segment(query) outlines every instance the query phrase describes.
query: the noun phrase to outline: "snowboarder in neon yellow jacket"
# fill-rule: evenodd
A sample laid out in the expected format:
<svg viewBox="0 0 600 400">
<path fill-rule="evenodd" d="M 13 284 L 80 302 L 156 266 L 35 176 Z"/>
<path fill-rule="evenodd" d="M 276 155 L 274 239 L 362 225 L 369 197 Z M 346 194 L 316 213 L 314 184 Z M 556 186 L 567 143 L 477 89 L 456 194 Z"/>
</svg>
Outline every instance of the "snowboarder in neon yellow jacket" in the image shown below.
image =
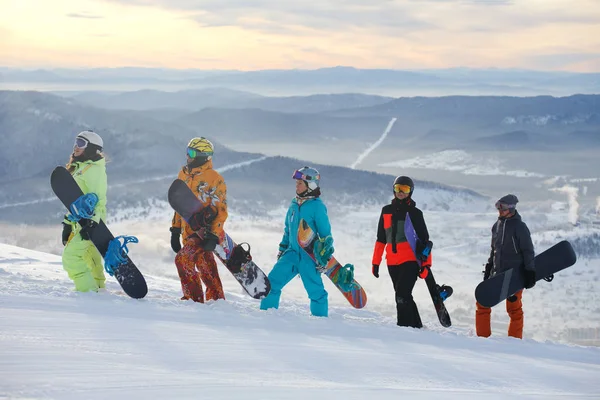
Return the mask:
<svg viewBox="0 0 600 400">
<path fill-rule="evenodd" d="M 91 219 L 81 220 L 83 227 L 77 222 L 72 222 L 65 216 L 63 223 L 62 242 L 65 247 L 62 256 L 63 267 L 75 284 L 75 290 L 83 292 L 94 291 L 105 287 L 105 279 L 102 257 L 90 239 L 90 233 L 102 218 L 106 222 L 106 205 L 107 185 L 106 164 L 102 152 L 103 140 L 97 133 L 90 131 L 83 131 L 77 135 L 74 146 L 67 168 L 72 175 L 84 194 L 95 193 L 98 197 L 98 202 L 94 210 L 94 214 Z"/>
</svg>

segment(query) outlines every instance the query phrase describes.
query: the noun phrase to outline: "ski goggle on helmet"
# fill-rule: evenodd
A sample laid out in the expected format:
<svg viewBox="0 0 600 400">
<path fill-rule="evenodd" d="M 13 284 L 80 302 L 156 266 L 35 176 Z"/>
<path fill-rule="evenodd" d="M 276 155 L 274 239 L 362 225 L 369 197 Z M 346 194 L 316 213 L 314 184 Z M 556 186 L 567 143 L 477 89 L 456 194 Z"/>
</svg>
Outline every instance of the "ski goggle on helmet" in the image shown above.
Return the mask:
<svg viewBox="0 0 600 400">
<path fill-rule="evenodd" d="M 75 140 L 74 147 L 81 149 L 85 149 L 90 143 L 100 148 L 100 150 L 103 146 L 103 141 L 101 137 L 96 133 L 88 130 L 89 131 L 83 131 L 78 134 Z"/>
<path fill-rule="evenodd" d="M 198 138 L 194 138 L 188 143 L 187 150 L 187 155 L 191 158 L 196 158 L 202 156 L 209 158 L 214 154 L 214 148 L 212 143 L 207 139 L 203 137 Z"/>
<path fill-rule="evenodd" d="M 320 179 L 320 173 L 316 169 L 309 167 L 305 166 L 295 171 L 292 178 L 296 180 L 302 180 L 306 182 L 309 189 L 314 190 L 319 187 Z"/>
<path fill-rule="evenodd" d="M 88 141 L 81 137 L 77 137 L 74 146 L 80 149 L 84 149 L 87 147 L 88 143 Z"/>
<path fill-rule="evenodd" d="M 495 203 L 495 205 L 496 209 L 502 211 L 513 210 L 517 207 L 516 206 L 515 204 L 507 204 L 499 201 Z"/>
<path fill-rule="evenodd" d="M 395 193 L 399 193 L 410 194 L 412 189 L 409 185 L 399 184 L 394 184 L 394 186 L 393 188 Z"/>
<path fill-rule="evenodd" d="M 403 194 L 411 195 L 414 189 L 414 183 L 411 178 L 410 178 L 406 176 L 399 176 L 394 180 L 393 187 L 393 192 L 396 193 L 405 193 Z"/>
</svg>

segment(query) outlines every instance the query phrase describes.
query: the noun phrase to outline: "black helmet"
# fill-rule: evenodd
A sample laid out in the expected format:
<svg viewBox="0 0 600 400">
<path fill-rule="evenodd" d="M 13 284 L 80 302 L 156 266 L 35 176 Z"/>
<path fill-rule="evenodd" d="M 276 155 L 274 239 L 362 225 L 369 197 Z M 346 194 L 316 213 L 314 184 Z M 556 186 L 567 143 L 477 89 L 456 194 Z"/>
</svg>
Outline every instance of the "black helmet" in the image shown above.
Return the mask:
<svg viewBox="0 0 600 400">
<path fill-rule="evenodd" d="M 402 190 L 397 190 L 396 185 L 402 185 L 410 187 L 410 192 L 406 194 L 410 194 L 408 195 L 411 196 L 414 190 L 414 183 L 411 178 L 410 178 L 406 176 L 398 176 L 395 180 L 393 186 L 393 190 L 394 194 L 397 192 L 402 192 Z"/>
</svg>

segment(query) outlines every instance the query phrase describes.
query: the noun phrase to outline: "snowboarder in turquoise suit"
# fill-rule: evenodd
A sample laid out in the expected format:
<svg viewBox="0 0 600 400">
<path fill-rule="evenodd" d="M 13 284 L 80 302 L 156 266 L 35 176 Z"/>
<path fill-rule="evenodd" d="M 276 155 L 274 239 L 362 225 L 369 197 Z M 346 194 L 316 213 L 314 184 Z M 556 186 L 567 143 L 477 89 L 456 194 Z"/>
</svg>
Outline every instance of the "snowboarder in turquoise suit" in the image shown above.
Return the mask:
<svg viewBox="0 0 600 400">
<path fill-rule="evenodd" d="M 318 171 L 309 167 L 304 167 L 294 172 L 293 177 L 296 181 L 296 196 L 292 201 L 285 218 L 284 233 L 279 247 L 278 260 L 268 276 L 271 286 L 270 294 L 261 301 L 260 308 L 264 310 L 271 308 L 278 308 L 282 289 L 288 283 L 299 274 L 310 299 L 310 309 L 313 316 L 328 317 L 328 294 L 324 287 L 319 266 L 301 247 L 298 242 L 297 237 L 300 222 L 303 218 L 313 231 L 317 233 L 320 239 L 316 244 L 315 252 L 318 256 L 320 265 L 326 265 L 333 253 L 333 240 L 331 236 L 331 228 L 325 205 L 319 197 L 321 193 L 319 185 L 320 175 Z"/>
</svg>

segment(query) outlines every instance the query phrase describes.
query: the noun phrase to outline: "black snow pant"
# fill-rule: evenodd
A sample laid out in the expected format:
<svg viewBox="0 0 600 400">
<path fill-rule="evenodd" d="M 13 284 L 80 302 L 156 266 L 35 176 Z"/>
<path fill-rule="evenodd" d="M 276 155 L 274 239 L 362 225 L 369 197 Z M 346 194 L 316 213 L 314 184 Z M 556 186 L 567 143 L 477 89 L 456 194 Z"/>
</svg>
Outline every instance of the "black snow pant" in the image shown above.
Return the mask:
<svg viewBox="0 0 600 400">
<path fill-rule="evenodd" d="M 411 261 L 398 265 L 388 266 L 388 270 L 394 286 L 397 312 L 397 325 L 418 328 L 423 327 L 417 307 L 413 299 L 412 292 L 418 277 L 419 267 L 416 261 Z"/>
</svg>

